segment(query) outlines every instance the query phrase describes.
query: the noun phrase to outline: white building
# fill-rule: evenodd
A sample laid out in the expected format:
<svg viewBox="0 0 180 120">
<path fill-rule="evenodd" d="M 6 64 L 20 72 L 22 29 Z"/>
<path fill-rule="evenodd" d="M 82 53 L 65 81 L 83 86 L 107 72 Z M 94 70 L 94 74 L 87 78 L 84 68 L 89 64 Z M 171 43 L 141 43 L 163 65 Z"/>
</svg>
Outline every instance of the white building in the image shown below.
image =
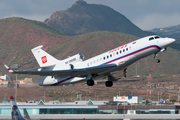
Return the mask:
<svg viewBox="0 0 180 120">
<path fill-rule="evenodd" d="M 116 101 L 125 102 L 125 101 L 129 103 L 133 103 L 137 104 L 141 102 L 143 99 L 142 97 L 138 96 L 132 96 L 132 99 L 130 96 L 128 100 L 128 96 L 117 96 L 113 98 L 113 101 Z M 130 100 L 130 98 L 131 98 L 131 99 Z"/>
<path fill-rule="evenodd" d="M 2 76 L 0 76 L 0 79 L 6 80 L 10 80 L 10 76 L 6 75 Z"/>
</svg>

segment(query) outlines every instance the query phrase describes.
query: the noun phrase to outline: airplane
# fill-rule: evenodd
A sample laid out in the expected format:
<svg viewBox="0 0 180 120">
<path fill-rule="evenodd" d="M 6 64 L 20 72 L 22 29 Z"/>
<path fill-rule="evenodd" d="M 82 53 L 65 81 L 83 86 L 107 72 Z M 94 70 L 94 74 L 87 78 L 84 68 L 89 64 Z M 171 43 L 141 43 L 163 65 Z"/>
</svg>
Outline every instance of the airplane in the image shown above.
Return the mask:
<svg viewBox="0 0 180 120">
<path fill-rule="evenodd" d="M 11 112 L 12 120 L 31 120 L 28 113 L 27 112 L 25 108 L 23 108 L 24 113 L 24 117 L 22 116 L 15 101 L 13 97 L 14 96 L 10 96 Z"/>
<path fill-rule="evenodd" d="M 19 74 L 23 74 L 38 75 L 42 76 L 42 80 L 41 80 L 37 83 L 41 86 L 52 86 L 59 85 L 70 84 L 82 81 L 87 81 L 87 85 L 89 86 L 93 86 L 94 84 L 94 79 L 100 77 L 105 76 L 109 79 L 105 82 L 106 87 L 110 87 L 113 85 L 113 81 L 117 80 L 113 77 L 113 73 L 118 70 L 122 77 L 126 77 L 126 71 L 128 66 L 132 64 L 138 60 L 148 56 L 154 53 L 154 57 L 159 64 L 160 60 L 158 58 L 158 52 L 164 52 L 166 49 L 168 47 L 175 42 L 175 39 L 171 38 L 162 38 L 156 35 L 151 35 L 153 36 L 148 36 L 134 41 L 118 47 L 109 51 L 86 60 L 84 60 L 85 56 L 81 53 L 75 55 L 63 60 L 58 60 L 40 48 L 44 47 L 42 45 L 34 48 L 31 50 L 40 67 L 37 71 L 25 71 L 13 70 L 6 65 L 4 65 L 6 68 L 10 73 Z"/>
</svg>

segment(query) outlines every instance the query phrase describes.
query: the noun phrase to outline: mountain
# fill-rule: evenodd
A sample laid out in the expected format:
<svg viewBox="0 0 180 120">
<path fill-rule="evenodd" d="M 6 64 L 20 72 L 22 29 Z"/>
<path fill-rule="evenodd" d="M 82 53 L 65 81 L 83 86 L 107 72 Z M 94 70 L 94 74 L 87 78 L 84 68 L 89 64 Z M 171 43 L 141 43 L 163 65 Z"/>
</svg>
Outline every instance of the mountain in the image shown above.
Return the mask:
<svg viewBox="0 0 180 120">
<path fill-rule="evenodd" d="M 19 70 L 29 70 L 33 68 L 38 68 L 38 65 L 32 53 L 31 54 L 31 49 L 37 46 L 42 45 L 44 46 L 43 49 L 58 59 L 64 59 L 70 56 L 74 55 L 78 53 L 83 53 L 86 59 L 102 53 L 122 45 L 135 40 L 139 38 L 128 34 L 116 32 L 102 31 L 97 32 L 93 32 L 81 35 L 73 36 L 68 36 L 63 33 L 56 30 L 42 22 L 35 21 L 19 18 L 14 17 L 12 18 L 0 19 L 0 48 L 1 46 L 0 53 L 0 75 L 6 74 L 10 75 L 6 69 L 4 68 L 4 64 L 10 65 L 13 64 L 19 64 Z M 180 72 L 180 60 L 179 62 L 180 56 L 180 52 L 174 49 L 168 48 L 168 50 L 163 53 L 158 54 L 160 59 L 161 59 L 161 63 L 159 64 L 156 63 L 152 56 L 143 59 L 137 62 L 137 73 L 140 75 L 148 75 L 148 70 L 152 69 L 152 74 L 160 75 L 179 74 Z M 136 63 L 129 67 L 127 72 L 129 76 L 135 75 Z M 36 76 L 34 78 L 37 81 L 41 79 Z M 23 78 L 24 76 L 19 75 L 18 78 Z M 11 78 L 15 76 L 11 74 Z"/>
<path fill-rule="evenodd" d="M 148 31 L 151 32 L 155 33 L 163 37 L 169 37 L 177 39 L 176 40 L 176 42 L 170 47 L 177 50 L 180 50 L 180 25 L 175 25 L 177 26 L 172 26 L 161 28 L 156 28 L 152 30 Z"/>
<path fill-rule="evenodd" d="M 146 36 L 151 34 L 153 33 L 143 31 L 135 25 L 123 15 L 119 13 L 111 8 L 110 7 L 98 4 L 88 4 L 84 1 L 83 0 L 79 0 L 72 5 L 73 6 L 67 9 L 68 10 L 58 11 L 54 12 L 50 17 L 51 18 L 46 19 L 44 22 L 52 27 L 65 33 L 69 35 L 77 35 L 98 31 L 111 31 L 125 33 L 141 37 Z"/>
<path fill-rule="evenodd" d="M 180 37 L 180 25 L 175 25 L 177 26 L 172 26 L 161 28 L 156 28 L 152 30 L 148 31 L 150 32 L 153 32 L 163 37 L 174 37 L 172 38 Z"/>
</svg>

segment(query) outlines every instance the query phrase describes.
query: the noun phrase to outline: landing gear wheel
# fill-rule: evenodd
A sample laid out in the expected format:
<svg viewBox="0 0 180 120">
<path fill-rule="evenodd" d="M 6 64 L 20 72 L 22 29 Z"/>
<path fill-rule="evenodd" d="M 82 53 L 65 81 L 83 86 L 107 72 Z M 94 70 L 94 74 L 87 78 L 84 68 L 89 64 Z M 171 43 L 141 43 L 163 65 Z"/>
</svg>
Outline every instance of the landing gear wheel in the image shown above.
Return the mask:
<svg viewBox="0 0 180 120">
<path fill-rule="evenodd" d="M 156 52 L 154 55 L 154 59 L 155 58 L 157 63 L 160 63 L 160 60 L 158 58 L 158 54 Z"/>
<path fill-rule="evenodd" d="M 112 81 L 106 81 L 105 83 L 106 87 L 112 87 L 113 83 Z"/>
<path fill-rule="evenodd" d="M 155 62 L 160 63 L 160 60 L 158 59 L 155 60 L 157 61 Z"/>
<path fill-rule="evenodd" d="M 89 86 L 93 86 L 94 85 L 94 81 L 92 80 L 87 80 L 87 85 Z"/>
</svg>

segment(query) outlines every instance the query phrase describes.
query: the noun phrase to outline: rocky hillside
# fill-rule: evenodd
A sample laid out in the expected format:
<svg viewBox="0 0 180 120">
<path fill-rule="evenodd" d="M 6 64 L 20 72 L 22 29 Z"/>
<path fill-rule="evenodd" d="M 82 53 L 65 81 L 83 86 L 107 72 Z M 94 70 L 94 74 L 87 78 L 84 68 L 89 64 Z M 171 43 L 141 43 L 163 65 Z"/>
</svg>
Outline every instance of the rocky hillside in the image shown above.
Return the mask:
<svg viewBox="0 0 180 120">
<path fill-rule="evenodd" d="M 50 17 L 44 21 L 47 24 L 58 30 L 59 30 L 69 35 L 77 35 L 98 31 L 111 31 L 124 33 L 133 35 L 141 37 L 144 36 L 152 34 L 153 33 L 146 32 L 142 30 L 136 26 L 129 20 L 123 15 L 119 13 L 111 8 L 110 7 L 98 4 L 88 4 L 84 1 L 77 1 L 69 8 L 67 10 L 59 11 L 54 12 Z"/>
<path fill-rule="evenodd" d="M 177 26 L 172 26 L 161 28 L 156 28 L 152 30 L 149 31 L 152 32 L 153 32 L 164 37 L 174 37 L 172 38 L 180 37 L 180 25 L 175 25 Z"/>
<path fill-rule="evenodd" d="M 86 59 L 102 53 L 119 46 L 139 38 L 134 36 L 122 33 L 116 32 L 110 32 L 106 31 L 100 32 L 94 32 L 86 34 L 75 36 L 68 36 L 64 34 L 41 22 L 34 21 L 21 18 L 9 18 L 5 19 L 0 19 L 0 47 L 1 45 L 0 54 L 1 52 L 0 59 L 1 63 L 0 64 L 0 74 L 9 74 L 5 68 L 4 68 L 3 64 L 12 65 L 10 64 L 16 63 L 20 65 L 20 70 L 24 70 L 39 67 L 33 56 L 31 52 L 31 49 L 37 46 L 42 45 L 44 46 L 43 49 L 58 59 L 64 59 L 70 56 L 74 55 L 78 53 L 83 53 Z M 148 75 L 148 70 L 151 69 L 153 75 L 178 74 L 180 73 L 180 60 L 179 62 L 180 56 L 180 52 L 170 48 L 164 53 L 160 53 L 159 58 L 161 59 L 161 63 L 159 64 L 156 63 L 152 56 L 143 59 L 137 62 L 137 73 L 142 76 Z M 128 68 L 128 75 L 135 75 L 136 71 L 136 63 Z M 34 77 L 38 81 L 40 78 Z M 24 78 L 19 76 L 18 76 L 20 78 Z"/>
</svg>

